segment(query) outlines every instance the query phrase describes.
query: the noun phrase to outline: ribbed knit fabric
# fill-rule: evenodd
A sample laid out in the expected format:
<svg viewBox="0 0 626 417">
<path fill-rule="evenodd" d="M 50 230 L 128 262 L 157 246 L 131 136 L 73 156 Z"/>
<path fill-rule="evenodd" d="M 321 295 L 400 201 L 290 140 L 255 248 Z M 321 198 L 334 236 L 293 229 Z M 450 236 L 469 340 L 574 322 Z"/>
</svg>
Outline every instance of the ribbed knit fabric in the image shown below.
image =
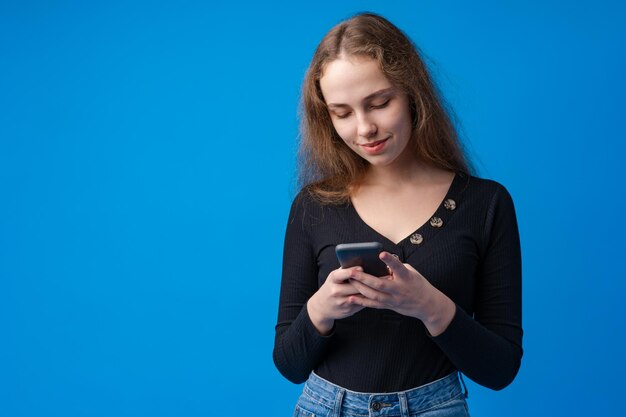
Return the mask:
<svg viewBox="0 0 626 417">
<path fill-rule="evenodd" d="M 519 369 L 522 353 L 521 300 L 521 261 L 518 229 L 512 199 L 504 187 L 493 181 L 457 174 L 435 215 L 443 221 L 442 227 L 434 227 L 429 221 L 416 230 L 424 240 L 419 244 L 412 243 L 409 235 L 396 245 L 364 223 L 351 204 L 321 205 L 302 190 L 294 200 L 289 217 L 285 239 L 282 281 L 274 350 L 274 361 L 279 371 L 292 382 L 303 383 L 312 370 L 325 379 L 352 391 L 377 393 L 403 391 L 434 381 L 458 370 L 479 384 L 494 389 L 502 389 L 511 382 Z M 431 337 L 420 320 L 387 310 L 365 309 L 348 318 L 337 320 L 331 336 L 322 336 L 316 331 L 307 313 L 306 303 L 323 283 L 330 272 L 340 267 L 333 250 L 338 243 L 381 242 L 384 250 L 398 255 L 402 262 L 410 264 L 457 304 L 456 313 L 449 327 L 439 336 Z M 457 207 L 443 203 L 451 198 Z"/>
</svg>

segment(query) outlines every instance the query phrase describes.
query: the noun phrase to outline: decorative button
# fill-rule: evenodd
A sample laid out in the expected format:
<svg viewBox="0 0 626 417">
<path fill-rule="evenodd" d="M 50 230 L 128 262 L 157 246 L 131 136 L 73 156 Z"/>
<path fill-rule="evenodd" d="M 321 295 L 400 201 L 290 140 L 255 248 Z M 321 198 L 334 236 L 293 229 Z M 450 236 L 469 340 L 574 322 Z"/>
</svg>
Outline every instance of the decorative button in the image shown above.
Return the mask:
<svg viewBox="0 0 626 417">
<path fill-rule="evenodd" d="M 443 204 L 445 209 L 450 210 L 452 211 L 456 209 L 456 202 L 452 199 L 446 199 Z"/>
<path fill-rule="evenodd" d="M 438 228 L 443 226 L 443 221 L 441 218 L 437 217 L 432 217 L 430 220 L 430 224 L 433 228 L 434 227 Z"/>
<path fill-rule="evenodd" d="M 371 406 L 372 410 L 376 411 L 380 411 L 380 410 L 382 407 L 381 403 L 379 402 L 373 402 Z"/>
<path fill-rule="evenodd" d="M 414 234 L 410 236 L 410 242 L 413 244 L 418 245 L 422 243 L 423 241 L 423 237 L 422 235 L 418 233 L 414 233 Z"/>
</svg>

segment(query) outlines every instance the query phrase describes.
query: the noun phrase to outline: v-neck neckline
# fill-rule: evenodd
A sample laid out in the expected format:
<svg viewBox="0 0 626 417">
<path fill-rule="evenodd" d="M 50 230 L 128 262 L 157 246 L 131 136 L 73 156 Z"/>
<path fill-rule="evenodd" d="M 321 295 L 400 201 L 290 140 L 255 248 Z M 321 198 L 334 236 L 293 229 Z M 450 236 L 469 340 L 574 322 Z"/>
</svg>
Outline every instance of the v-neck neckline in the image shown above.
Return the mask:
<svg viewBox="0 0 626 417">
<path fill-rule="evenodd" d="M 396 243 L 372 227 L 361 217 L 351 201 L 348 203 L 353 214 L 357 218 L 359 223 L 381 239 L 395 247 L 400 247 L 405 245 L 418 246 L 429 240 L 439 231 L 444 228 L 447 222 L 458 208 L 460 194 L 464 187 L 461 187 L 465 181 L 461 181 L 468 176 L 457 171 L 444 197 L 439 203 L 435 211 L 425 222 L 412 232 Z"/>
</svg>

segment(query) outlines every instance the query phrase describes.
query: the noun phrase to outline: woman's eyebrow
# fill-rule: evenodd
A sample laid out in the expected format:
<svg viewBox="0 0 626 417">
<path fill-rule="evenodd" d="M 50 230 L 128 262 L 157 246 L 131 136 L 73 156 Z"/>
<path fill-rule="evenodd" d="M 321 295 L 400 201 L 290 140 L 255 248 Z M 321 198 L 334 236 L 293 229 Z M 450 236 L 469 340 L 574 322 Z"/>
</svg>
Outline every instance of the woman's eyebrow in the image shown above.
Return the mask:
<svg viewBox="0 0 626 417">
<path fill-rule="evenodd" d="M 377 97 L 388 93 L 394 90 L 393 86 L 388 88 L 382 89 L 370 94 L 363 99 L 363 103 Z M 327 107 L 331 107 L 335 108 L 340 107 L 350 107 L 346 104 L 338 103 L 329 103 L 328 102 Z"/>
</svg>

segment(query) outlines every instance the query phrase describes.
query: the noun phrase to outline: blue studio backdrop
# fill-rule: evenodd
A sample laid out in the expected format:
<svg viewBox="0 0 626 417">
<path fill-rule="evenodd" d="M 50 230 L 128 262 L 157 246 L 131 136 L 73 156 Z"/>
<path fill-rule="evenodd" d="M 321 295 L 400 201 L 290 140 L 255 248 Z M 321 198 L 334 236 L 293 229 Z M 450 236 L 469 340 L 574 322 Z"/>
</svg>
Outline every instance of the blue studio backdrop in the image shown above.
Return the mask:
<svg viewBox="0 0 626 417">
<path fill-rule="evenodd" d="M 626 131 L 624 124 L 626 13 L 620 2 L 519 1 L 515 2 L 356 1 L 272 2 L 4 1 L 0 4 L 0 413 L 1 417 L 290 415 L 301 388 L 286 381 L 275 369 L 271 357 L 278 300 L 283 235 L 291 199 L 295 193 L 299 85 L 318 41 L 335 23 L 361 10 L 381 13 L 405 31 L 422 49 L 445 97 L 456 112 L 461 133 L 481 176 L 498 180 L 508 188 L 516 202 L 523 252 L 524 361 L 516 381 L 497 393 L 470 383 L 469 408 L 475 416 L 582 415 L 615 415 L 621 407 L 626 339 L 624 320 L 624 187 L 621 179 Z"/>
</svg>

